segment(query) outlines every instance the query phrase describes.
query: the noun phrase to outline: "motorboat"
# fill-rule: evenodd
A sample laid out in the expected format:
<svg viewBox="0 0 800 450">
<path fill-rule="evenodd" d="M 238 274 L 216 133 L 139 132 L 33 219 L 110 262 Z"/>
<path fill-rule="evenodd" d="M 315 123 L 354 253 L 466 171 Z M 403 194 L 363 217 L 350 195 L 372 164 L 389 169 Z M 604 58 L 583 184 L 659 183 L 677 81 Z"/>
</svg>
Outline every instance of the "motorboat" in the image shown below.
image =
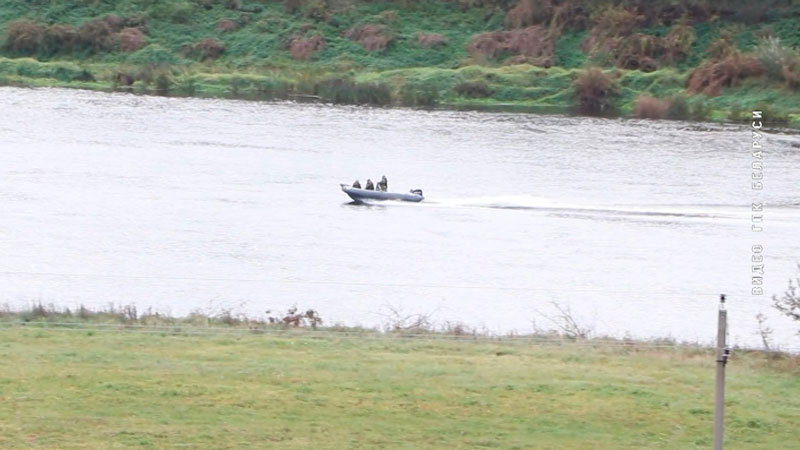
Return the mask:
<svg viewBox="0 0 800 450">
<path fill-rule="evenodd" d="M 421 189 L 413 189 L 406 193 L 389 192 L 377 190 L 370 190 L 352 187 L 351 185 L 345 184 L 340 184 L 342 191 L 355 201 L 360 202 L 366 200 L 396 200 L 414 202 L 421 202 L 424 198 Z"/>
</svg>

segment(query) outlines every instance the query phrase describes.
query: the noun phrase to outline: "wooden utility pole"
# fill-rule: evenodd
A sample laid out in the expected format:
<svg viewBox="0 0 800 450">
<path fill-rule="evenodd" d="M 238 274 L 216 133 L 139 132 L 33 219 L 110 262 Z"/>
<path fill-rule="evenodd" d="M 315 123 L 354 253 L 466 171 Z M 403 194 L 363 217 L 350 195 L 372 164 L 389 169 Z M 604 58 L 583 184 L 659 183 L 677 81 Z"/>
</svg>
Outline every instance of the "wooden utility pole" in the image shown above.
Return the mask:
<svg viewBox="0 0 800 450">
<path fill-rule="evenodd" d="M 730 352 L 726 345 L 727 321 L 727 312 L 725 306 L 725 294 L 720 295 L 720 301 L 718 313 L 718 327 L 716 359 L 716 378 L 715 401 L 714 430 L 714 450 L 723 450 L 724 400 L 725 368 Z"/>
</svg>

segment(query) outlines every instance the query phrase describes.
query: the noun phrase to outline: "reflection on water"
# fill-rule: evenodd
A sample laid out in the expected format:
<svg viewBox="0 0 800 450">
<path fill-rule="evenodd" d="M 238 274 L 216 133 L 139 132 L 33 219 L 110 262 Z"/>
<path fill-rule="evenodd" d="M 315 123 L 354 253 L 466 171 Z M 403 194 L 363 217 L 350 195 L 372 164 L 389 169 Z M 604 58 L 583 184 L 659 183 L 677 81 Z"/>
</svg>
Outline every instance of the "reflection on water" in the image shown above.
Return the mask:
<svg viewBox="0 0 800 450">
<path fill-rule="evenodd" d="M 780 345 L 800 347 L 792 324 L 771 312 L 768 297 L 749 296 L 751 245 L 763 245 L 767 254 L 766 293 L 781 293 L 800 258 L 797 134 L 769 134 L 767 140 L 767 231 L 755 236 L 750 231 L 750 131 L 740 126 L 469 112 L 343 107 L 305 104 L 162 98 L 74 91 L 1 88 L 0 115 L 0 302 L 17 304 L 40 300 L 66 306 L 131 303 L 179 314 L 198 309 L 236 308 L 253 315 L 294 305 L 317 308 L 328 323 L 378 325 L 389 307 L 432 314 L 440 320 L 459 320 L 496 331 L 530 331 L 532 320 L 553 301 L 566 305 L 600 333 L 710 341 L 714 338 L 717 295 L 729 294 L 732 341 L 757 346 L 755 314 L 766 313 Z M 423 188 L 425 202 L 353 205 L 338 185 L 385 175 L 392 191 Z"/>
</svg>

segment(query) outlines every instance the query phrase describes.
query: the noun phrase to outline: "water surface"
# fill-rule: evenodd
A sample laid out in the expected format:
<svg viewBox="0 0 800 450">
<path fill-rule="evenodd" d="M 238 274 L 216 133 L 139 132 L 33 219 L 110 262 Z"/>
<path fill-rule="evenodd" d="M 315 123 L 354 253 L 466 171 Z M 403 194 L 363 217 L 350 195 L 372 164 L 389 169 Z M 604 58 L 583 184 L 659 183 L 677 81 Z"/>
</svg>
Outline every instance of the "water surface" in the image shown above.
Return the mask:
<svg viewBox="0 0 800 450">
<path fill-rule="evenodd" d="M 540 313 L 552 315 L 551 301 L 570 307 L 578 319 L 603 334 L 710 341 L 715 337 L 717 294 L 729 295 L 732 340 L 742 345 L 759 345 L 755 314 L 765 312 L 776 344 L 800 348 L 795 325 L 771 311 L 769 296 L 750 296 L 751 245 L 765 246 L 767 294 L 782 293 L 800 261 L 799 136 L 772 132 L 765 137 L 765 190 L 760 197 L 750 189 L 751 130 L 741 126 L 492 113 L 382 109 L 306 104 L 163 98 L 66 90 L 1 88 L 0 95 L 0 302 L 16 306 L 38 301 L 71 307 L 130 303 L 176 314 L 230 309 L 255 316 L 294 305 L 318 309 L 327 323 L 381 325 L 390 311 L 431 314 L 437 321 L 461 321 L 496 332 L 530 332 L 534 319 L 538 327 L 550 326 Z M 337 186 L 386 174 L 391 190 L 423 189 L 427 199 L 420 204 L 353 205 Z M 767 200 L 765 232 L 750 232 L 750 202 Z"/>
</svg>

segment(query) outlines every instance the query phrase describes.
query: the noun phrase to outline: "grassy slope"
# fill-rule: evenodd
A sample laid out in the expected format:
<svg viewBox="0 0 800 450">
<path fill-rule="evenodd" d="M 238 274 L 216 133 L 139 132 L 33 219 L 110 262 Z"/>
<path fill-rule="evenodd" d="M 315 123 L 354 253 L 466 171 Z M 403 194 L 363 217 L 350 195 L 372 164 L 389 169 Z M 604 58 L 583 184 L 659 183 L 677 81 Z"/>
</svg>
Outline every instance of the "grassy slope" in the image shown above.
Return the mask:
<svg viewBox="0 0 800 450">
<path fill-rule="evenodd" d="M 466 448 L 617 449 L 686 449 L 710 447 L 714 360 L 711 352 L 673 349 L 644 351 L 588 349 L 579 346 L 543 347 L 517 343 L 423 341 L 386 339 L 292 339 L 256 335 L 196 337 L 131 333 L 11 328 L 0 331 L 0 448 L 321 448 Z M 728 368 L 727 449 L 789 449 L 796 443 L 796 425 L 800 419 L 800 376 L 783 361 L 768 361 L 756 354 L 737 354 Z"/>
<path fill-rule="evenodd" d="M 587 31 L 567 31 L 556 41 L 555 67 L 547 70 L 529 66 L 472 65 L 464 48 L 472 34 L 503 28 L 504 11 L 493 7 L 462 8 L 453 1 L 410 2 L 386 1 L 356 3 L 353 7 L 336 12 L 324 21 L 286 12 L 280 1 L 243 1 L 244 12 L 223 8 L 224 1 L 212 1 L 213 8 L 206 10 L 193 1 L 167 0 L 142 0 L 134 1 L 96 0 L 45 1 L 9 0 L 0 5 L 0 28 L 9 21 L 25 17 L 44 23 L 67 23 L 77 26 L 89 19 L 114 14 L 123 17 L 144 12 L 148 17 L 147 47 L 133 54 L 114 52 L 91 55 L 79 52 L 59 55 L 34 54 L 35 60 L 16 60 L 20 55 L 0 51 L 0 83 L 39 86 L 74 86 L 111 90 L 115 73 L 134 70 L 144 65 L 168 63 L 170 90 L 173 94 L 264 98 L 284 96 L 288 93 L 320 94 L 317 82 L 333 75 L 384 84 L 391 92 L 391 99 L 410 104 L 438 103 L 445 106 L 497 106 L 567 110 L 575 105 L 572 82 L 588 58 L 578 48 Z M 697 37 L 688 59 L 674 68 L 665 68 L 654 72 L 622 71 L 620 96 L 613 102 L 619 112 L 630 115 L 634 98 L 644 92 L 663 97 L 683 92 L 687 70 L 703 61 L 707 47 L 723 29 L 735 30 L 735 42 L 743 51 L 755 45 L 754 33 L 767 27 L 787 45 L 800 45 L 800 32 L 793 17 L 770 15 L 767 22 L 751 25 L 721 21 L 705 22 L 694 26 Z M 706 102 L 717 119 L 764 106 L 800 122 L 800 92 L 761 77 L 727 89 L 718 98 L 695 97 L 692 102 Z M 384 52 L 369 52 L 340 35 L 352 25 L 384 22 L 395 40 Z M 285 39 L 306 29 L 305 35 L 320 33 L 326 37 L 326 47 L 306 63 L 291 60 Z M 201 63 L 180 55 L 182 46 L 210 37 L 225 43 L 226 52 L 218 61 Z M 460 82 L 485 82 L 492 92 L 485 98 L 466 98 L 453 90 Z M 415 43 L 417 32 L 439 32 L 450 40 L 443 48 L 423 49 Z M 214 27 L 219 19 L 239 20 L 244 13 L 250 21 L 233 32 L 220 32 Z M 424 91 L 428 102 L 408 98 L 405 93 Z M 77 69 L 86 69 L 96 81 L 81 81 Z M 153 90 L 153 85 L 136 81 L 135 91 Z M 663 36 L 668 29 L 656 28 L 646 31 Z M 396 19 L 386 18 L 385 11 L 396 12 Z"/>
</svg>

